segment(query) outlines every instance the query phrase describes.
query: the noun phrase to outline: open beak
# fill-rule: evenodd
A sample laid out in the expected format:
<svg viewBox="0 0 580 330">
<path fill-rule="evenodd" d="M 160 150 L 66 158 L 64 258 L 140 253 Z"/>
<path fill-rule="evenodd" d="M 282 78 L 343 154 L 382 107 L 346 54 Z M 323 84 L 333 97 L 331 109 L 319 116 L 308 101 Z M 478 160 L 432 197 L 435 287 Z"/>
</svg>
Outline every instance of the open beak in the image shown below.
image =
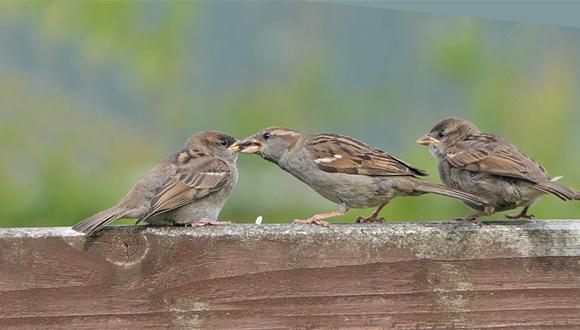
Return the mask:
<svg viewBox="0 0 580 330">
<path fill-rule="evenodd" d="M 256 139 L 252 137 L 242 140 L 238 141 L 229 147 L 228 150 L 230 151 L 253 154 L 260 152 L 262 146 L 260 142 Z"/>
<path fill-rule="evenodd" d="M 438 144 L 440 142 L 439 140 L 432 137 L 428 134 L 426 134 L 418 140 L 417 139 L 417 143 L 422 145 L 429 146 L 434 144 Z"/>
</svg>

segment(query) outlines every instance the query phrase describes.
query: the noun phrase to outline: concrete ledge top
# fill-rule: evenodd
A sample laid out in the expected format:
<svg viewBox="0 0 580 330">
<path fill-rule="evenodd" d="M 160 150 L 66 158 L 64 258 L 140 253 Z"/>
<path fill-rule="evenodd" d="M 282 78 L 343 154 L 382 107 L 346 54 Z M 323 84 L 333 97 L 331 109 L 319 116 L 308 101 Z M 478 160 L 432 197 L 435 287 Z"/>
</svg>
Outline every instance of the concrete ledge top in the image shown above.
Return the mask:
<svg viewBox="0 0 580 330">
<path fill-rule="evenodd" d="M 526 257 L 580 256 L 580 220 L 539 220 L 533 221 L 489 222 L 481 226 L 469 223 L 441 222 L 362 224 L 333 224 L 328 228 L 312 225 L 273 224 L 269 225 L 237 224 L 220 226 L 193 227 L 109 226 L 94 236 L 87 237 L 67 227 L 47 228 L 20 228 L 0 229 L 0 240 L 20 240 L 24 241 L 37 240 L 40 245 L 43 239 L 54 238 L 61 239 L 72 245 L 76 245 L 94 242 L 103 242 L 108 243 L 120 239 L 130 245 L 136 242 L 157 245 L 173 245 L 192 240 L 209 244 L 227 241 L 239 246 L 248 245 L 255 246 L 273 244 L 282 244 L 289 247 L 309 249 L 349 249 L 366 255 L 379 253 L 389 246 L 408 251 L 416 258 L 425 259 L 477 259 Z"/>
<path fill-rule="evenodd" d="M 580 220 L 564 219 L 554 220 L 512 221 L 501 221 L 484 222 L 482 226 L 469 223 L 433 221 L 427 222 L 398 222 L 378 224 L 333 224 L 327 228 L 314 225 L 268 224 L 257 225 L 251 224 L 237 224 L 218 226 L 194 227 L 168 227 L 136 226 L 108 226 L 102 232 L 122 230 L 132 232 L 138 232 L 149 235 L 170 236 L 191 236 L 195 237 L 218 236 L 250 236 L 279 235 L 291 236 L 295 235 L 324 234 L 334 235 L 378 234 L 408 233 L 442 231 L 488 233 L 495 232 L 540 230 L 553 231 L 580 231 Z M 0 237 L 57 237 L 85 236 L 67 227 L 21 227 L 17 228 L 0 228 Z"/>
</svg>

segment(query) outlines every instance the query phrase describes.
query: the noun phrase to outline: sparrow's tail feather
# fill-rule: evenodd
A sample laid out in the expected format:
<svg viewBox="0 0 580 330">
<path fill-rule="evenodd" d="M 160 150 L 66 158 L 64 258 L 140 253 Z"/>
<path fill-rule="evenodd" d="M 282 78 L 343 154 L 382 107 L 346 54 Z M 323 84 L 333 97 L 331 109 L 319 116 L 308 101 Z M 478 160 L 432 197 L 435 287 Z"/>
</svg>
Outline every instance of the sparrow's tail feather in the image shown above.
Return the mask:
<svg viewBox="0 0 580 330">
<path fill-rule="evenodd" d="M 417 189 L 423 192 L 429 193 L 433 193 L 444 196 L 459 199 L 463 201 L 483 207 L 488 206 L 485 200 L 471 194 L 461 191 L 453 189 L 443 185 L 427 181 L 421 181 L 421 183 Z"/>
<path fill-rule="evenodd" d="M 580 200 L 580 193 L 571 188 L 564 186 L 553 181 L 542 183 L 538 183 L 535 187 L 540 190 L 544 192 L 552 194 L 565 201 L 574 200 Z"/>
<path fill-rule="evenodd" d="M 86 219 L 71 228 L 87 235 L 91 235 L 96 232 L 109 223 L 113 221 L 121 218 L 127 215 L 129 211 L 123 208 L 118 208 L 120 207 L 116 206 L 100 212 Z"/>
</svg>

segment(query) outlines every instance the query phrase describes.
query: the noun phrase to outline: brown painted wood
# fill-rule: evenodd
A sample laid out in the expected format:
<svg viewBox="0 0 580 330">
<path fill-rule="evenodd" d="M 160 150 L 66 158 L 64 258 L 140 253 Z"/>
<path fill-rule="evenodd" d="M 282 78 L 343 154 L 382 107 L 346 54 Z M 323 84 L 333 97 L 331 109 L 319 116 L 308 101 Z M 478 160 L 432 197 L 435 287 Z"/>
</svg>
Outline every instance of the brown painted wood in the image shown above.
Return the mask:
<svg viewBox="0 0 580 330">
<path fill-rule="evenodd" d="M 365 225 L 334 225 L 329 229 L 312 226 L 266 225 L 239 225 L 198 228 L 159 228 L 129 227 L 109 229 L 91 240 L 66 228 L 29 228 L 0 230 L 0 329 L 55 329 L 266 328 L 397 328 L 401 329 L 434 328 L 514 328 L 549 329 L 580 328 L 580 221 L 523 221 L 479 226 L 466 224 L 432 223 Z"/>
</svg>

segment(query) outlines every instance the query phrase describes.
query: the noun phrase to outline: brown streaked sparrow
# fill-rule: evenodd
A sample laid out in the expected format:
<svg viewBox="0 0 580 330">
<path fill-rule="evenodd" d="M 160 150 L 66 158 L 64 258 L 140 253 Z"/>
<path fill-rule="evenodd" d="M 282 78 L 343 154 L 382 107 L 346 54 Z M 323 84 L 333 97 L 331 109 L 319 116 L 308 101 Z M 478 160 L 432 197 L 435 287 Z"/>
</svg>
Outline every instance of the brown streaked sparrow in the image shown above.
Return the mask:
<svg viewBox="0 0 580 330">
<path fill-rule="evenodd" d="M 98 213 L 84 220 L 72 228 L 89 236 L 94 233 L 110 222 L 122 218 L 134 218 L 147 223 L 156 225 L 189 224 L 196 226 L 210 224 L 221 224 L 217 218 L 235 185 L 238 177 L 236 163 L 238 154 L 227 149 L 236 142 L 235 138 L 223 133 L 215 131 L 197 133 L 190 137 L 182 149 L 153 168 L 113 207 Z"/>
<path fill-rule="evenodd" d="M 438 159 L 438 168 L 442 181 L 448 186 L 480 197 L 488 201 L 494 209 L 486 210 L 479 205 L 468 202 L 465 203 L 479 212 L 457 220 L 474 221 L 480 223 L 479 217 L 492 214 L 497 211 L 503 211 L 523 207 L 522 211 L 518 214 L 505 216 L 510 219 L 516 219 L 523 218 L 530 219 L 534 216 L 527 213 L 531 205 L 543 194 L 550 193 L 563 200 L 580 200 L 580 195 L 577 191 L 554 182 L 560 178 L 551 179 L 546 171 L 539 163 L 523 154 L 513 145 L 499 136 L 480 132 L 478 128 L 471 122 L 459 118 L 449 117 L 436 124 L 429 133 L 420 138 L 417 142 L 423 145 L 429 146 L 430 151 Z"/>
</svg>

